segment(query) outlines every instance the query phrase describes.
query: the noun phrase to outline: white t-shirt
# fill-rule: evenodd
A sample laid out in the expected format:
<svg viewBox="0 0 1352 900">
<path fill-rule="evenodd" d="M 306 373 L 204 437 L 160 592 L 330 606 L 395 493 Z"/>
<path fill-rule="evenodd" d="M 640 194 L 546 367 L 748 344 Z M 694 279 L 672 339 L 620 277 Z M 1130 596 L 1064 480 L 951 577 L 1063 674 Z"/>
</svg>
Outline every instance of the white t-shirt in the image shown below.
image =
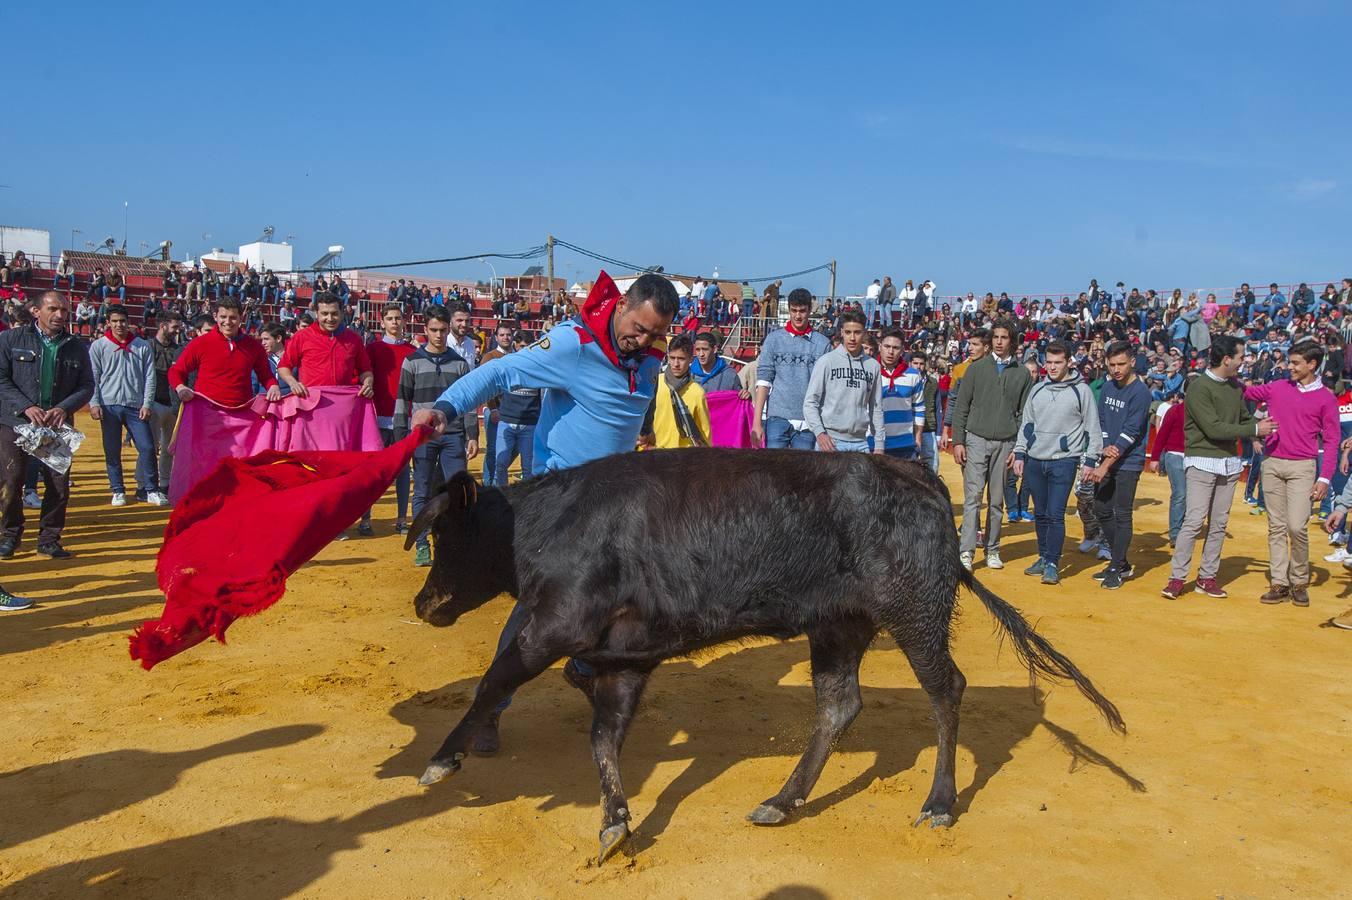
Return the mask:
<svg viewBox="0 0 1352 900">
<path fill-rule="evenodd" d="M 867 287 L 865 298 L 871 300 L 876 300 L 880 297 L 881 291 L 881 285 L 876 282 Z"/>
</svg>

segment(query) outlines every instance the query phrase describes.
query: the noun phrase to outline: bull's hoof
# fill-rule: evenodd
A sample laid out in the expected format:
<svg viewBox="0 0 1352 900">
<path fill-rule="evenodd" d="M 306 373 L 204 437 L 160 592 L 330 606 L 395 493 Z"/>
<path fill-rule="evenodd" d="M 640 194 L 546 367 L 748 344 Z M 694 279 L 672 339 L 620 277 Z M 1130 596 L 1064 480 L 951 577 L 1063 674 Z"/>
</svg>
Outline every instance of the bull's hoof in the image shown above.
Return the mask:
<svg viewBox="0 0 1352 900">
<path fill-rule="evenodd" d="M 917 827 L 925 821 L 929 821 L 931 828 L 947 827 L 951 827 L 954 821 L 954 818 L 951 813 L 935 813 L 929 810 L 923 810 L 912 826 Z"/>
<path fill-rule="evenodd" d="M 769 826 L 783 824 L 788 818 L 788 813 L 774 806 L 767 804 L 761 804 L 747 816 L 748 821 L 756 825 Z"/>
<path fill-rule="evenodd" d="M 630 832 L 627 823 L 621 822 L 600 831 L 598 865 L 604 864 L 607 859 L 629 838 Z"/>
<path fill-rule="evenodd" d="M 461 755 L 457 753 L 457 757 L 448 762 L 434 760 L 428 766 L 417 782 L 422 786 L 429 786 L 439 782 L 456 773 L 461 767 L 459 760 Z"/>
</svg>

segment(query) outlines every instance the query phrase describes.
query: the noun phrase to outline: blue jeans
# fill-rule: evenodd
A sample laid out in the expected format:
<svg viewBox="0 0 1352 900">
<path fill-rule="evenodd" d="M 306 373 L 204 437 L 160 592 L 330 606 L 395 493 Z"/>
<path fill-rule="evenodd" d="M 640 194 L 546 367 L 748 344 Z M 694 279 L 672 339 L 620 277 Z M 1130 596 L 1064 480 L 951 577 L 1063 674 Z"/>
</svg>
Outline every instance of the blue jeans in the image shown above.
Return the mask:
<svg viewBox="0 0 1352 900">
<path fill-rule="evenodd" d="M 106 300 L 111 289 L 107 286 L 101 287 L 101 294 L 103 299 Z M 119 300 L 125 300 L 125 287 L 116 288 Z"/>
<path fill-rule="evenodd" d="M 405 465 L 400 470 L 395 479 L 397 507 L 397 520 L 406 520 L 409 503 L 411 474 L 409 465 Z M 393 429 L 379 428 L 384 446 L 389 447 L 395 442 Z M 369 509 L 362 520 L 366 522 L 370 522 L 371 512 Z"/>
<path fill-rule="evenodd" d="M 412 513 L 415 519 L 421 511 L 429 496 L 447 479 L 456 473 L 467 471 L 465 439 L 464 434 L 447 434 L 429 441 L 418 448 L 413 457 L 413 482 Z M 417 547 L 428 547 L 428 537 L 425 531 L 416 537 Z"/>
<path fill-rule="evenodd" d="M 521 479 L 526 480 L 531 476 L 533 464 L 533 443 L 536 426 L 500 422 L 497 427 L 497 446 L 495 462 L 496 472 L 495 484 L 499 487 L 506 487 L 508 483 L 508 469 L 513 459 L 519 455 L 521 462 Z"/>
<path fill-rule="evenodd" d="M 496 410 L 483 409 L 483 420 L 480 431 L 484 444 L 482 455 L 482 483 L 486 486 L 505 486 L 505 483 L 499 483 L 496 479 L 497 466 L 496 461 L 496 450 L 497 424 L 491 420 Z"/>
<path fill-rule="evenodd" d="M 878 309 L 878 300 L 865 298 L 862 304 L 862 310 L 866 319 L 866 328 L 872 329 L 873 325 L 873 321 Z"/>
<path fill-rule="evenodd" d="M 1332 511 L 1332 502 L 1341 492 L 1347 481 L 1349 476 L 1342 474 L 1340 466 L 1335 465 L 1334 472 L 1331 481 L 1330 488 L 1320 508 L 1326 515 Z M 1352 423 L 1342 423 L 1341 428 L 1341 439 L 1345 440 L 1352 435 Z"/>
<path fill-rule="evenodd" d="M 1183 454 L 1170 452 L 1163 454 L 1161 462 L 1170 485 L 1170 496 L 1168 523 L 1170 543 L 1176 542 L 1186 509 L 1186 473 Z"/>
<path fill-rule="evenodd" d="M 939 470 L 939 456 L 936 443 L 936 434 L 932 432 L 922 432 L 919 453 L 920 459 L 937 474 Z"/>
<path fill-rule="evenodd" d="M 857 452 L 866 453 L 871 452 L 871 448 L 867 439 L 859 440 L 853 440 L 833 439 L 834 444 L 837 452 Z M 820 446 L 815 446 L 814 449 L 820 450 Z"/>
<path fill-rule="evenodd" d="M 1030 493 L 1035 507 L 1035 526 L 1039 558 L 1047 562 L 1059 565 L 1065 538 L 1065 515 L 1068 499 L 1076 478 L 1078 458 L 1071 457 L 1057 460 L 1039 460 L 1028 457 L 1025 461 L 1023 483 Z"/>
<path fill-rule="evenodd" d="M 816 446 L 815 437 L 809 429 L 795 430 L 787 419 L 779 417 L 768 417 L 765 424 L 766 449 L 788 449 L 811 450 Z"/>
<path fill-rule="evenodd" d="M 1006 510 L 1010 516 L 1027 513 L 1031 494 L 1025 478 L 1022 485 L 1012 469 L 1008 469 L 1006 475 L 1004 493 Z"/>
<path fill-rule="evenodd" d="M 881 322 L 881 328 L 885 331 L 893 326 L 893 320 L 894 302 L 884 302 L 880 304 Z"/>
<path fill-rule="evenodd" d="M 121 441 L 123 427 L 129 432 L 137 452 L 136 479 L 139 487 L 149 492 L 161 490 L 158 484 L 158 468 L 155 447 L 149 424 L 138 417 L 139 407 L 108 405 L 103 407 L 100 423 L 106 467 L 111 491 L 115 493 L 125 493 L 125 488 L 121 455 Z"/>
</svg>

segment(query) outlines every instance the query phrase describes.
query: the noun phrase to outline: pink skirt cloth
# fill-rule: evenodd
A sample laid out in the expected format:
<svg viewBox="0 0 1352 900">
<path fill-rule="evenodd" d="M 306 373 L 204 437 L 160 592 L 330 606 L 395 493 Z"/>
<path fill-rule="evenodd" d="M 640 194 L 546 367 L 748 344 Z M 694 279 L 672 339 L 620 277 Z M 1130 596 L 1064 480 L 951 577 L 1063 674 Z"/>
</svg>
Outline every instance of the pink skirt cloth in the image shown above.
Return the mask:
<svg viewBox="0 0 1352 900">
<path fill-rule="evenodd" d="M 380 450 L 383 446 L 375 416 L 373 400 L 359 396 L 357 386 L 310 387 L 307 398 L 288 396 L 273 404 L 260 394 L 241 407 L 223 407 L 201 394 L 183 404 L 171 447 L 175 457 L 169 491 L 170 502 L 176 502 L 195 484 L 213 470 L 226 457 L 248 457 L 267 450 L 288 451 L 319 450 Z"/>
</svg>

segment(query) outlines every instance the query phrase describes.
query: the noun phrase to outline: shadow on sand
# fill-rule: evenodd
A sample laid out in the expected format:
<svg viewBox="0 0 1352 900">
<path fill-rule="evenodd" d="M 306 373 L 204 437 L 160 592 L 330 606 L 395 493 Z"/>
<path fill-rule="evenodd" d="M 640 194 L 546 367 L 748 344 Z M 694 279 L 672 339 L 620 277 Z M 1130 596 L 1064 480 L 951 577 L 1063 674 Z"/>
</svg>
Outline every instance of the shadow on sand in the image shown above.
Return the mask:
<svg viewBox="0 0 1352 900">
<path fill-rule="evenodd" d="M 396 720 L 415 729 L 414 740 L 379 766 L 378 778 L 408 778 L 410 793 L 349 816 L 310 821 L 272 816 L 57 866 L 8 886 L 0 895 L 47 894 L 66 897 L 136 892 L 143 897 L 179 897 L 197 890 L 277 899 L 302 890 L 330 870 L 336 853 L 360 847 L 366 836 L 460 807 L 489 807 L 524 797 L 541 798 L 540 809 L 597 805 L 598 787 L 588 743 L 590 710 L 580 696 L 551 671 L 522 690 L 515 709 L 503 717 L 504 751 L 495 759 L 470 758 L 451 783 L 422 792 L 412 783 L 468 704 L 478 679 L 463 679 L 402 701 L 390 710 Z M 697 667 L 688 661 L 667 662 L 655 673 L 625 746 L 621 767 L 632 797 L 662 763 L 687 763 L 638 821 L 630 851 L 641 852 L 659 839 L 684 799 L 747 759 L 771 759 L 786 779 L 809 732 L 815 706 L 810 685 L 779 686 L 776 682 L 807 657 L 804 641 L 746 647 Z M 1038 725 L 1045 725 L 1069 753 L 1071 769 L 1097 764 L 1116 774 L 1132 791 L 1145 791 L 1144 784 L 1069 731 L 1046 720 L 1040 700 L 1028 687 L 967 687 L 959 742 L 976 758 L 975 777 L 959 794 L 957 811 L 964 811 Z M 919 765 L 928 773 L 936 737 L 929 700 L 921 689 L 863 687 L 864 710 L 840 744 L 841 751 L 873 751 L 875 762 L 849 782 L 810 800 L 794 819 L 808 818 L 867 789 L 876 779 L 887 779 Z M 890 813 L 895 827 L 907 827 L 929 788 L 925 786 Z M 789 885 L 775 896 L 816 896 Z M 898 651 L 884 651 L 901 668 L 907 665 Z M 108 804 L 112 808 L 141 799 L 139 795 Z"/>
</svg>

